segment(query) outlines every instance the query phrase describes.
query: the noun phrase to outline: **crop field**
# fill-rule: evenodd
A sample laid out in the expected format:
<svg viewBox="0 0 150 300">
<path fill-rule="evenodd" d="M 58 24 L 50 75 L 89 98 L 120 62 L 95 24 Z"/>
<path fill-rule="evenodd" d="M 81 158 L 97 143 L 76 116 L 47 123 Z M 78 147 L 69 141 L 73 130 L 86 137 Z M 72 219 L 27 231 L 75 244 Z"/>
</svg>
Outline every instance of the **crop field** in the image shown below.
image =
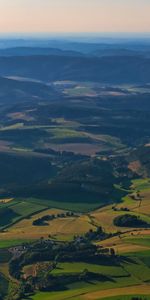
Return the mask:
<svg viewBox="0 0 150 300">
<path fill-rule="evenodd" d="M 0 199 L 0 204 L 6 204 L 12 201 L 14 198 L 3 198 L 5 199 Z"/>
<path fill-rule="evenodd" d="M 23 245 L 21 244 L 28 242 L 26 243 L 31 242 L 31 239 L 22 239 L 19 237 L 15 239 L 9 239 L 5 238 L 5 234 L 4 237 L 4 239 L 0 239 L 0 249 L 5 249 L 16 246 Z"/>
<path fill-rule="evenodd" d="M 142 236 L 138 237 L 140 236 L 137 236 L 133 237 L 125 238 L 125 241 L 128 243 L 132 243 L 132 244 L 145 246 L 150 248 L 150 236 L 146 237 L 147 236 Z"/>
<path fill-rule="evenodd" d="M 53 272 L 53 274 L 57 274 L 70 273 L 74 272 L 75 273 L 79 273 L 85 270 L 86 269 L 91 272 L 98 273 L 108 276 L 117 277 L 126 276 L 127 274 L 127 272 L 120 266 L 108 266 L 95 264 L 85 263 L 59 263 L 57 267 Z"/>
<path fill-rule="evenodd" d="M 100 209 L 90 214 L 93 220 L 93 222 L 98 226 L 102 225 L 101 226 L 107 231 L 105 232 L 110 232 L 114 233 L 114 232 L 118 231 L 122 232 L 131 231 L 131 228 L 127 227 L 122 227 L 114 225 L 113 220 L 118 216 L 120 216 L 126 214 L 122 211 L 113 211 L 111 207 L 107 207 L 109 208 L 101 209 Z M 141 217 L 141 218 L 149 223 L 150 223 L 150 217 L 146 215 L 143 213 L 139 213 L 138 209 L 137 212 L 135 209 L 135 214 L 133 210 L 127 213 L 131 215 L 136 215 Z M 132 229 L 134 229 L 133 227 Z"/>
<path fill-rule="evenodd" d="M 138 285 L 134 284 L 130 286 L 126 287 L 120 286 L 122 287 L 117 287 L 117 284 L 112 287 L 110 287 L 112 286 L 107 284 L 103 290 L 97 282 L 93 283 L 94 286 L 93 286 L 89 284 L 84 284 L 81 282 L 82 283 L 78 284 L 74 290 L 65 291 L 48 293 L 49 292 L 41 293 L 37 293 L 34 297 L 33 295 L 32 300 L 72 300 L 70 299 L 77 300 L 84 300 L 82 299 L 88 300 L 97 299 L 95 300 L 104 299 L 110 296 L 109 300 L 113 299 L 112 297 L 116 297 L 114 299 L 120 299 L 118 300 L 127 299 L 131 299 L 130 296 L 143 296 L 143 299 L 150 299 L 146 297 L 150 295 L 149 285 L 144 284 Z M 127 298 L 124 298 L 126 294 Z M 129 297 L 127 296 L 130 295 Z"/>
<path fill-rule="evenodd" d="M 142 294 L 144 295 L 140 294 L 134 294 L 129 295 L 125 295 L 115 296 L 103 298 L 103 299 L 104 300 L 131 300 L 133 298 L 141 298 L 139 299 L 144 300 L 146 298 L 148 300 L 150 300 L 150 295 L 144 294 L 146 295 Z M 100 298 L 96 300 L 102 299 L 102 298 Z"/>
<path fill-rule="evenodd" d="M 32 203 L 28 203 L 24 201 L 20 200 L 22 201 L 11 200 L 13 201 L 5 202 L 1 203 L 2 214 L 0 222 L 1 228 L 4 229 L 7 227 L 12 225 L 20 220 L 29 216 L 37 212 L 45 209 L 45 207 L 41 205 L 36 205 Z M 3 215 L 3 212 L 5 208 L 5 215 Z"/>
<path fill-rule="evenodd" d="M 144 178 L 146 179 L 140 179 L 134 180 L 132 181 L 132 185 L 131 187 L 136 190 L 143 190 L 150 189 L 150 179 L 148 178 Z"/>
<path fill-rule="evenodd" d="M 123 197 L 121 202 L 115 205 L 115 210 L 113 205 L 109 205 L 94 211 L 90 214 L 92 218 L 94 223 L 99 226 L 100 224 L 106 231 L 107 232 L 114 232 L 118 231 L 122 232 L 131 231 L 135 228 L 125 228 L 114 225 L 113 220 L 118 216 L 125 214 L 124 208 L 128 208 L 128 214 L 135 215 L 139 216 L 148 223 L 150 223 L 150 184 L 149 179 L 141 179 L 143 180 L 137 179 L 139 180 L 133 180 L 130 192 L 127 196 Z M 131 196 L 132 194 L 136 196 L 137 190 L 140 196 L 140 198 L 134 200 Z"/>
<path fill-rule="evenodd" d="M 30 215 L 34 213 L 44 209 L 45 207 L 41 205 L 37 204 L 36 206 L 32 203 L 28 203 L 24 201 L 20 201 L 22 202 L 17 202 L 19 203 L 12 206 L 14 207 L 12 207 L 14 212 L 15 212 L 23 217 L 29 216 Z"/>
<path fill-rule="evenodd" d="M 13 226 L 4 233 L 1 234 L 2 239 L 16 239 L 18 235 L 20 239 L 37 239 L 41 237 L 47 238 L 49 234 L 50 235 L 57 237 L 57 235 L 62 239 L 70 238 L 74 238 L 72 237 L 77 234 L 82 234 L 86 233 L 90 229 L 95 229 L 95 228 L 90 222 L 90 218 L 89 220 L 88 216 L 82 215 L 78 217 L 71 217 L 61 218 L 55 219 L 49 222 L 50 223 L 46 226 L 33 226 L 33 221 L 38 218 L 48 214 L 53 214 L 57 213 L 62 212 L 61 210 L 51 209 L 35 215 L 30 218 L 26 219 L 23 220 Z"/>
<path fill-rule="evenodd" d="M 70 96 L 90 96 L 92 97 L 97 96 L 96 90 L 95 92 L 94 89 L 90 88 L 90 85 L 89 87 L 87 86 L 76 86 L 75 88 L 65 89 L 64 92 L 65 93 Z"/>
<path fill-rule="evenodd" d="M 117 297 L 113 298 L 112 297 L 118 295 L 120 300 L 129 299 L 129 295 L 133 297 L 134 295 L 136 298 L 136 295 L 140 296 L 141 294 L 144 298 L 148 299 L 149 299 L 150 295 L 150 293 L 149 286 L 145 285 L 141 285 L 137 286 L 132 286 L 127 288 L 123 288 L 111 289 L 106 291 L 102 291 L 90 293 L 85 294 L 87 295 L 81 296 L 81 299 L 89 300 L 91 299 L 95 299 L 97 300 L 102 299 L 106 297 L 111 297 L 111 298 L 108 299 L 117 299 Z M 125 298 L 125 296 L 126 294 L 127 296 L 127 298 Z M 147 294 L 149 297 L 147 298 Z M 75 299 L 77 300 L 77 298 Z"/>
<path fill-rule="evenodd" d="M 149 183 L 148 179 L 145 180 L 137 180 L 132 183 L 135 189 L 144 184 L 144 190 L 140 190 L 140 194 L 142 197 L 142 201 L 140 205 L 138 200 L 133 200 L 129 195 L 123 198 L 122 203 L 116 205 L 116 210 L 112 210 L 112 205 L 109 205 L 79 217 L 60 219 L 56 219 L 49 222 L 49 225 L 45 226 L 33 226 L 32 224 L 34 220 L 48 213 L 52 213 L 52 211 L 56 211 L 69 210 L 69 208 L 77 212 L 84 209 L 85 204 L 79 203 L 73 203 L 57 202 L 49 200 L 42 200 L 31 198 L 19 201 L 14 200 L 8 203 L 16 214 L 18 215 L 16 219 L 18 222 L 7 230 L 7 232 L 1 233 L 1 240 L 15 239 L 16 240 L 19 235 L 19 239 L 27 239 L 29 232 L 29 239 L 36 239 L 42 236 L 46 238 L 49 234 L 63 240 L 72 239 L 75 234 L 84 234 L 91 229 L 95 230 L 96 226 L 102 226 L 107 233 L 111 232 L 113 233 L 117 231 L 124 232 L 130 232 L 134 231 L 137 232 L 137 228 L 125 228 L 114 225 L 113 221 L 116 216 L 122 215 L 125 213 L 119 209 L 125 207 L 129 208 L 129 214 L 133 214 L 139 216 L 150 224 L 150 216 L 149 211 L 150 207 L 149 202 L 149 198 L 150 192 L 148 188 Z M 125 242 L 125 238 L 119 237 L 117 243 L 117 251 L 121 252 L 121 253 L 130 251 L 134 253 L 133 243 L 129 242 L 131 241 Z M 144 244 L 135 244 L 134 247 L 139 251 L 148 246 Z M 150 230 L 139 229 L 144 235 L 148 235 Z M 85 209 L 89 210 L 94 207 L 94 204 L 87 204 Z M 55 207 L 55 210 L 51 210 L 51 207 Z M 33 214 L 35 214 L 29 218 L 26 217 Z M 109 243 L 114 245 L 110 239 Z M 43 212 L 39 213 L 37 212 L 43 210 Z M 49 208 L 46 212 L 46 207 Z M 20 217 L 22 220 L 19 222 Z M 147 187 L 145 190 L 145 184 Z"/>
<path fill-rule="evenodd" d="M 60 126 L 60 129 L 58 125 L 57 128 L 47 130 L 49 131 L 47 132 L 50 132 L 56 140 L 57 139 L 62 139 L 78 137 L 83 137 L 85 136 L 84 133 L 81 132 L 70 128 L 61 128 Z"/>
<path fill-rule="evenodd" d="M 62 143 L 62 140 L 60 144 L 60 141 L 58 144 L 50 143 L 49 144 L 50 148 L 56 151 L 67 151 L 72 152 L 76 154 L 89 155 L 95 155 L 97 151 L 98 152 L 102 150 L 103 150 L 104 147 L 101 145 L 96 144 L 88 143 L 85 141 L 81 143 L 80 141 L 77 141 L 74 143 L 70 141 L 70 143 Z"/>
<path fill-rule="evenodd" d="M 95 209 L 100 205 L 97 203 L 89 203 L 81 202 L 77 203 L 70 201 L 71 202 L 60 201 L 56 201 L 49 199 L 49 200 L 33 198 L 28 198 L 24 200 L 30 203 L 34 203 L 35 207 L 37 205 L 42 205 L 48 208 L 65 210 L 70 211 L 79 212 L 85 212 L 85 213 Z M 70 197 L 71 199 L 71 196 Z"/>
<path fill-rule="evenodd" d="M 80 272 L 86 269 L 92 272 L 104 274 L 105 275 L 112 279 L 112 281 L 107 280 L 102 283 L 94 282 L 87 283 L 87 282 L 82 283 L 82 282 L 74 284 L 68 286 L 69 290 L 65 291 L 49 293 L 38 293 L 31 299 L 36 300 L 47 300 L 51 299 L 54 300 L 58 299 L 59 300 L 72 299 L 76 300 L 87 299 L 105 299 L 124 300 L 129 300 L 133 297 L 140 296 L 142 300 L 149 299 L 150 295 L 150 289 L 149 280 L 150 276 L 149 259 L 150 252 L 149 241 L 149 237 L 142 236 L 134 237 L 129 238 L 131 244 L 129 244 L 126 235 L 124 241 L 120 241 L 128 246 L 133 246 L 133 249 L 130 250 L 126 248 L 124 252 L 120 252 L 120 253 L 129 257 L 129 261 L 128 259 L 123 260 L 120 266 L 108 266 L 99 264 L 77 263 L 59 263 L 57 267 L 53 272 L 56 275 Z M 111 239 L 114 244 L 117 243 L 117 237 Z M 144 238 L 144 242 L 141 246 L 140 244 Z M 137 239 L 137 245 L 133 242 Z M 139 249 L 135 248 L 139 245 Z M 109 244 L 108 247 L 113 246 Z M 106 241 L 103 242 L 107 245 Z M 134 250 L 134 253 L 131 251 Z"/>
<path fill-rule="evenodd" d="M 38 239 L 42 237 L 47 238 L 50 236 L 55 239 L 68 241 L 73 239 L 74 235 L 81 235 L 87 233 L 91 228 L 94 232 L 98 226 L 102 226 L 107 233 L 114 233 L 120 230 L 120 234 L 100 242 L 95 243 L 101 245 L 107 248 L 114 248 L 116 253 L 129 258 L 129 261 L 124 260 L 119 266 L 112 265 L 93 264 L 80 262 L 70 263 L 58 263 L 57 267 L 52 273 L 56 275 L 79 273 L 85 270 L 106 276 L 106 280 L 103 282 L 91 281 L 93 282 L 77 282 L 67 286 L 68 290 L 59 292 L 40 292 L 34 295 L 31 299 L 36 300 L 59 300 L 72 299 L 76 300 L 87 299 L 102 299 L 106 297 L 121 297 L 125 295 L 150 295 L 150 288 L 149 284 L 150 274 L 149 262 L 150 250 L 150 229 L 138 228 L 123 228 L 114 225 L 113 221 L 116 216 L 123 215 L 125 212 L 120 209 L 123 207 L 129 208 L 128 214 L 136 215 L 141 217 L 148 222 L 150 221 L 150 216 L 148 208 L 149 197 L 150 191 L 147 180 L 140 182 L 136 181 L 132 187 L 132 193 L 140 189 L 137 187 L 142 186 L 139 193 L 142 197 L 142 201 L 139 207 L 139 200 L 135 200 L 130 197 L 130 193 L 122 199 L 122 203 L 115 204 L 116 211 L 109 205 L 93 211 L 89 211 L 95 206 L 86 205 L 87 213 L 79 213 L 82 206 L 81 202 L 74 204 L 70 203 L 70 209 L 77 212 L 73 217 L 57 218 L 48 222 L 48 225 L 40 226 L 34 226 L 33 221 L 46 215 L 64 213 L 69 210 L 68 203 L 37 199 L 31 198 L 19 200 L 10 200 L 2 205 L 11 207 L 15 213 L 21 216 L 21 220 L 19 220 L 5 231 L 0 234 L 1 241 L 0 246 L 2 250 L 12 246 L 19 245 L 24 242 L 29 242 Z M 7 278 L 8 274 L 8 265 L 4 262 L 0 270 Z M 32 266 L 27 267 L 23 270 L 28 275 L 35 271 Z"/>
<path fill-rule="evenodd" d="M 150 250 L 150 230 L 146 231 L 142 230 L 144 231 L 136 231 L 128 233 L 123 234 L 120 236 L 113 237 L 102 242 L 100 242 L 100 244 L 106 247 L 114 247 L 114 248 L 118 254 L 123 254 L 130 253 L 135 254 L 133 253 L 138 253 Z"/>
</svg>

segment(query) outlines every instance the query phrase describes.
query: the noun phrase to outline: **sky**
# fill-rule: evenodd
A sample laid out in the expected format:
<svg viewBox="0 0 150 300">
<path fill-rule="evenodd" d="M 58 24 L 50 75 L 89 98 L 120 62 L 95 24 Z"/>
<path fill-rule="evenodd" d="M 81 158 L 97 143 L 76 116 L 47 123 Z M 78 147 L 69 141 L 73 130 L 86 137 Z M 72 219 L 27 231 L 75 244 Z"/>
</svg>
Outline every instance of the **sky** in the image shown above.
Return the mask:
<svg viewBox="0 0 150 300">
<path fill-rule="evenodd" d="M 30 32 L 40 33 L 44 32 L 48 33 L 83 32 L 145 32 L 150 32 L 150 0 L 0 0 L 0 33 L 22 32 L 26 33 Z"/>
</svg>

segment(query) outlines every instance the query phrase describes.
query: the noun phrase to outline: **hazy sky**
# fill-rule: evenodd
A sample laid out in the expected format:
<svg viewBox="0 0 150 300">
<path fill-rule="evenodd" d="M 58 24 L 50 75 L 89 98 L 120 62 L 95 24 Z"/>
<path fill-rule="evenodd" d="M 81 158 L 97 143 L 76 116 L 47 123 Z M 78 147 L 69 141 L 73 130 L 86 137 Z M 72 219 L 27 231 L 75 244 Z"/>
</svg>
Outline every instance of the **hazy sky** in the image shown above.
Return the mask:
<svg viewBox="0 0 150 300">
<path fill-rule="evenodd" d="M 0 32 L 117 32 L 150 32 L 150 0 L 0 0 Z"/>
</svg>

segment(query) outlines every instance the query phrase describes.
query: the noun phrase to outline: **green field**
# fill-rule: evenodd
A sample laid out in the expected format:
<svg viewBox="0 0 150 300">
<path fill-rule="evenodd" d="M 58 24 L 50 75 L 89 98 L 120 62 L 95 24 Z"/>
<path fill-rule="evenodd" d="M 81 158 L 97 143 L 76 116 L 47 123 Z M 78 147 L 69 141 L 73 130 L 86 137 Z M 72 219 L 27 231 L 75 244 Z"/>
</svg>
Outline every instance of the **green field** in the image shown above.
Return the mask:
<svg viewBox="0 0 150 300">
<path fill-rule="evenodd" d="M 12 210 L 23 217 L 26 217 L 34 213 L 38 212 L 42 210 L 44 210 L 45 206 L 43 205 L 31 203 L 25 201 L 21 201 L 19 202 L 18 200 L 18 204 L 13 205 L 12 209 L 14 209 Z"/>
<path fill-rule="evenodd" d="M 131 243 L 137 245 L 147 246 L 150 247 L 150 237 L 144 237 L 144 236 L 141 238 L 136 237 L 134 238 L 127 238 L 123 239 L 126 241 L 124 242 Z"/>
<path fill-rule="evenodd" d="M 112 266 L 98 265 L 82 263 L 59 263 L 57 267 L 53 272 L 53 274 L 58 275 L 66 273 L 77 273 L 87 269 L 92 272 L 100 273 L 109 277 L 106 281 L 100 282 L 93 281 L 89 282 L 78 282 L 67 286 L 68 290 L 66 291 L 46 293 L 38 293 L 31 298 L 34 300 L 47 300 L 51 299 L 54 300 L 58 299 L 59 300 L 72 299 L 77 300 L 81 299 L 92 299 L 92 298 L 88 298 L 88 294 L 89 295 L 95 292 L 101 295 L 108 293 L 109 295 L 109 290 L 115 292 L 116 290 L 116 295 L 121 295 L 122 290 L 120 289 L 125 288 L 127 292 L 129 288 L 129 296 L 131 288 L 133 293 L 134 289 L 136 293 L 136 284 L 139 288 L 142 284 L 141 296 L 144 288 L 143 284 L 149 281 L 150 275 L 150 268 L 143 262 L 141 258 L 137 259 L 136 257 L 132 257 L 132 260 L 124 260 L 121 264 L 121 266 Z M 146 295 L 144 299 L 149 299 Z M 125 299 L 120 297 L 115 299 Z M 147 290 L 148 286 L 147 285 L 146 292 L 148 295 Z M 99 299 L 98 295 L 97 298 L 93 298 L 94 299 Z M 131 298 L 127 296 L 127 300 Z M 135 288 L 132 289 L 132 285 Z M 86 294 L 87 294 L 87 298 L 86 298 Z"/>
<path fill-rule="evenodd" d="M 84 202 L 74 203 L 71 201 L 70 202 L 58 201 L 49 200 L 33 198 L 28 198 L 24 200 L 28 202 L 26 203 L 31 203 L 37 206 L 37 205 L 41 205 L 50 208 L 55 208 L 59 209 L 68 210 L 76 212 L 88 212 L 97 208 L 100 206 L 98 203 L 88 203 Z"/>
<path fill-rule="evenodd" d="M 57 267 L 53 272 L 53 274 L 58 275 L 56 274 L 73 273 L 79 273 L 85 270 L 86 269 L 91 272 L 105 274 L 103 275 L 114 276 L 126 276 L 127 274 L 127 272 L 120 266 L 108 266 L 95 264 L 85 263 L 59 263 Z"/>
<path fill-rule="evenodd" d="M 0 208 L 0 210 L 3 210 L 3 208 L 8 209 L 6 208 L 11 209 L 11 214 L 4 216 L 1 220 L 1 229 L 5 229 L 24 218 L 26 218 L 37 212 L 37 213 L 45 209 L 46 209 L 46 207 L 39 204 L 29 203 L 25 201 L 21 200 L 16 200 L 6 204 L 2 204 Z"/>
<path fill-rule="evenodd" d="M 132 187 L 136 190 L 143 190 L 150 189 L 150 179 L 148 178 L 144 178 L 146 179 L 140 179 L 132 180 Z"/>
<path fill-rule="evenodd" d="M 24 243 L 31 243 L 31 240 L 17 239 L 16 240 L 14 239 L 10 240 L 0 240 L 0 249 L 5 249 L 16 246 L 21 245 Z"/>
</svg>

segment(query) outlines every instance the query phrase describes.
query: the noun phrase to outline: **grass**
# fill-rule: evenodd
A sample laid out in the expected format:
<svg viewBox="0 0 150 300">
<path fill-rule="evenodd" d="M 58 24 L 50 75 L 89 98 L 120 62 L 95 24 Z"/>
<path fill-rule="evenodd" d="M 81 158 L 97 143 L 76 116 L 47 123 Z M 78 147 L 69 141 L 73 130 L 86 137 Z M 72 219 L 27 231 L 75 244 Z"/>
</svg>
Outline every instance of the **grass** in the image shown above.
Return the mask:
<svg viewBox="0 0 150 300">
<path fill-rule="evenodd" d="M 50 129 L 48 131 L 53 134 L 54 138 L 58 139 L 79 137 L 83 137 L 85 136 L 83 132 L 81 132 L 68 128 L 56 127 L 58 128 Z"/>
<path fill-rule="evenodd" d="M 58 275 L 56 274 L 73 273 L 79 273 L 85 270 L 86 269 L 91 272 L 98 273 L 111 276 L 123 276 L 127 275 L 127 274 L 122 267 L 118 266 L 109 266 L 94 264 L 86 263 L 82 263 L 78 262 L 80 263 L 59 263 L 57 267 L 53 272 L 53 274 Z"/>
<path fill-rule="evenodd" d="M 24 124 L 25 123 L 20 123 L 22 122 L 14 124 L 13 125 L 7 126 L 0 128 L 0 131 L 5 131 L 10 130 L 19 129 L 23 128 Z"/>
<path fill-rule="evenodd" d="M 120 294 L 122 292 L 123 294 L 127 293 L 127 289 L 131 290 L 132 289 L 134 284 L 134 294 L 135 292 L 136 285 L 137 283 L 135 279 L 130 282 L 126 280 L 126 282 L 121 278 L 114 283 L 108 282 L 103 283 L 97 282 L 88 282 L 90 283 L 85 282 L 81 282 L 73 284 L 69 286 L 70 289 L 66 291 L 54 292 L 40 292 L 35 295 L 30 299 L 35 300 L 68 300 L 91 299 L 99 299 L 99 297 L 103 298 L 107 296 L 114 293 L 114 295 Z M 147 293 L 148 295 L 148 290 L 144 289 Z M 143 292 L 143 288 L 142 287 L 141 292 L 142 293 Z"/>
<path fill-rule="evenodd" d="M 125 263 L 124 265 L 124 269 L 134 277 L 138 280 L 139 280 L 139 283 L 148 281 L 150 278 L 150 268 L 143 263 L 144 262 L 139 259 L 141 258 L 138 258 L 134 257 L 133 259 L 132 257 L 132 262 L 130 263 Z"/>
<path fill-rule="evenodd" d="M 81 203 L 83 202 L 78 203 L 74 203 L 70 201 L 71 202 L 56 201 L 49 199 L 51 200 L 42 199 L 32 198 L 28 198 L 24 200 L 28 202 L 32 203 L 31 202 L 37 205 L 41 205 L 49 208 L 53 208 L 65 210 L 77 212 L 88 212 L 97 208 L 98 207 L 98 203 L 85 203 L 87 202 Z"/>
<path fill-rule="evenodd" d="M 77 86 L 74 88 L 69 88 L 65 90 L 65 93 L 69 95 L 70 96 L 80 96 L 91 95 L 95 96 L 96 94 L 96 92 L 94 91 L 95 90 L 87 86 Z"/>
<path fill-rule="evenodd" d="M 22 219 L 26 218 L 35 213 L 43 210 L 47 208 L 46 207 L 39 204 L 35 205 L 34 203 L 29 203 L 25 201 L 20 200 L 14 200 L 16 201 L 9 202 L 7 206 L 7 204 L 1 204 L 0 208 L 5 207 L 10 207 L 12 212 L 9 218 L 9 215 L 5 220 L 1 220 L 4 222 L 2 222 L 1 229 L 5 229 L 8 228 L 17 222 L 18 222 Z"/>
<path fill-rule="evenodd" d="M 54 236 L 55 238 L 60 237 L 60 239 L 72 239 L 75 234 L 83 234 L 90 230 L 91 229 L 95 229 L 95 227 L 91 224 L 88 216 L 84 215 L 77 217 L 76 216 L 72 217 L 61 218 L 57 218 L 51 221 L 49 221 L 47 226 L 35 226 L 33 225 L 33 221 L 38 218 L 43 216 L 43 215 L 56 213 L 56 208 L 55 210 L 51 209 L 35 215 L 27 219 L 24 219 L 17 223 L 13 226 L 4 234 L 5 238 L 17 239 L 17 235 L 18 236 L 23 239 L 23 238 L 30 239 L 37 239 L 41 237 L 45 237 L 46 238 L 50 235 Z"/>
<path fill-rule="evenodd" d="M 125 242 L 127 243 L 131 243 L 135 245 L 140 245 L 150 247 L 150 237 L 148 237 L 142 236 L 141 238 L 137 237 L 131 238 L 125 238 Z"/>
<path fill-rule="evenodd" d="M 132 183 L 131 190 L 126 191 L 128 194 L 126 196 L 122 197 L 122 201 L 114 206 L 116 207 L 116 211 L 115 212 L 112 208 L 113 205 L 109 205 L 102 208 L 98 209 L 91 213 L 91 215 L 94 219 L 94 221 L 97 225 L 101 225 L 105 230 L 107 232 L 113 232 L 119 231 L 123 232 L 132 230 L 132 228 L 126 228 L 115 226 L 113 222 L 114 218 L 120 215 L 122 215 L 126 213 L 126 212 L 122 211 L 121 208 L 128 208 L 129 210 L 127 213 L 129 214 L 138 216 L 143 220 L 150 224 L 150 205 L 149 201 L 150 197 L 150 179 L 149 178 L 145 179 L 141 179 L 133 180 Z M 133 200 L 130 196 L 130 193 L 132 193 L 139 190 L 140 190 L 140 194 L 142 201 L 137 200 Z M 140 186 L 143 189 L 139 189 Z"/>
<path fill-rule="evenodd" d="M 7 240 L 0 240 L 0 249 L 4 249 L 20 245 L 24 243 L 32 242 L 31 241 L 30 239 L 26 240 L 28 239 L 9 239 Z"/>
<path fill-rule="evenodd" d="M 30 203 L 25 201 L 24 201 L 19 202 L 18 200 L 18 203 L 14 205 L 13 206 L 12 208 L 14 212 L 24 217 L 28 216 L 39 211 L 43 210 L 45 207 L 39 204 Z"/>
<path fill-rule="evenodd" d="M 132 188 L 134 188 L 136 190 L 141 190 L 150 189 L 150 179 L 148 178 L 144 178 L 146 179 L 140 179 L 132 180 Z"/>
</svg>

